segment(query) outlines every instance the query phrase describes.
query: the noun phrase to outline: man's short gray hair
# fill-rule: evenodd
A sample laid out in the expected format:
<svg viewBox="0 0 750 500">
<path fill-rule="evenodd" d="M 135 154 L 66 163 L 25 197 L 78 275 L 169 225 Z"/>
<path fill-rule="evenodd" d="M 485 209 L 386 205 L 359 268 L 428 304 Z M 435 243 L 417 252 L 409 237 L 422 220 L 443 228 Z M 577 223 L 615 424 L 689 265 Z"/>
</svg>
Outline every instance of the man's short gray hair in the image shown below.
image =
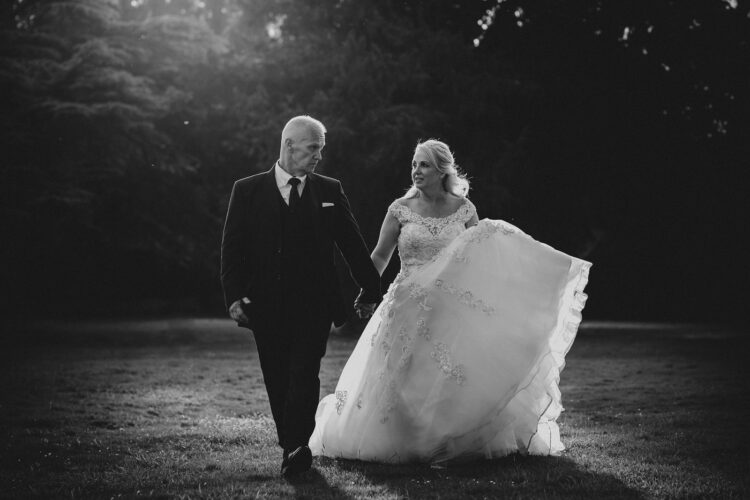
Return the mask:
<svg viewBox="0 0 750 500">
<path fill-rule="evenodd" d="M 322 135 L 326 133 L 327 129 L 322 122 L 308 115 L 300 115 L 292 118 L 286 123 L 282 132 L 282 140 L 303 130 L 317 132 Z"/>
</svg>

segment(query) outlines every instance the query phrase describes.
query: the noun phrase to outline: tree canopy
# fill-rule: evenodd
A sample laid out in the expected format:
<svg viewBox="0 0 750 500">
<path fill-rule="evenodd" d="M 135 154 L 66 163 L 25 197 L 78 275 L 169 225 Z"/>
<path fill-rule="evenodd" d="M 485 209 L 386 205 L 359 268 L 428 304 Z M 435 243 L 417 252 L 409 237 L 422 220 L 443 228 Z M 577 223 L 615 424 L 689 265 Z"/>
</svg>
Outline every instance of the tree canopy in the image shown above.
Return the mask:
<svg viewBox="0 0 750 500">
<path fill-rule="evenodd" d="M 341 178 L 369 245 L 374 245 L 386 206 L 409 186 L 408 167 L 416 140 L 434 137 L 447 141 L 473 182 L 472 196 L 482 217 L 505 218 L 560 249 L 594 261 L 591 312 L 601 317 L 703 319 L 734 310 L 719 298 L 705 303 L 735 279 L 732 258 L 740 253 L 731 239 L 741 230 L 733 212 L 739 207 L 738 176 L 740 161 L 748 156 L 748 12 L 732 1 L 587 2 L 480 0 L 340 0 L 336 2 L 265 0 L 13 0 L 0 6 L 0 81 L 4 111 L 0 116 L 5 156 L 0 169 L 4 195 L 0 204 L 6 242 L 1 256 L 6 307 L 22 315 L 41 295 L 59 297 L 58 311 L 153 311 L 178 307 L 195 312 L 221 313 L 217 253 L 228 194 L 234 180 L 269 168 L 278 155 L 279 132 L 289 117 L 306 112 L 324 121 L 330 133 L 321 172 Z M 693 273 L 692 287 L 679 286 L 686 268 Z M 713 234 L 711 246 L 695 234 Z"/>
</svg>

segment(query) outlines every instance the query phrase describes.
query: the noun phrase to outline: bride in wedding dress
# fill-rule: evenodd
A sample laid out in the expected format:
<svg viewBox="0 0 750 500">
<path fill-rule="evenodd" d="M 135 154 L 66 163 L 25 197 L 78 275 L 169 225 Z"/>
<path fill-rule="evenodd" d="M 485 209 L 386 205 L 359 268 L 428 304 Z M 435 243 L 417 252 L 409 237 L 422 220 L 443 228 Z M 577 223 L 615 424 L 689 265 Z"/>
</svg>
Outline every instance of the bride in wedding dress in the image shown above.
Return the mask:
<svg viewBox="0 0 750 500">
<path fill-rule="evenodd" d="M 515 452 L 557 456 L 564 448 L 556 421 L 562 409 L 558 380 L 581 319 L 590 263 L 565 254 L 531 238 L 515 226 L 500 220 L 478 220 L 475 205 L 467 198 L 468 182 L 457 170 L 448 145 L 430 139 L 417 145 L 412 164 L 413 188 L 389 206 L 372 259 L 381 275 L 397 245 L 402 268 L 368 323 L 341 374 L 335 392 L 320 401 L 310 445 L 313 455 L 389 463 L 420 462 L 437 463 L 446 461 L 499 457 Z"/>
</svg>

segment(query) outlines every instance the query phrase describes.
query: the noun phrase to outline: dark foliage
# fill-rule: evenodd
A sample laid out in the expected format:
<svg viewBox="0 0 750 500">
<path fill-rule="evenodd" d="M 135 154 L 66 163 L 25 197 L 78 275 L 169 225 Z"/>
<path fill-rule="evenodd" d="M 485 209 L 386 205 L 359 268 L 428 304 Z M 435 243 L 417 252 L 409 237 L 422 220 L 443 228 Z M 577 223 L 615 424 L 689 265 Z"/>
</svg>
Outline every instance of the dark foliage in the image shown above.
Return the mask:
<svg viewBox="0 0 750 500">
<path fill-rule="evenodd" d="M 748 13 L 731 2 L 582 2 L 389 1 L 175 0 L 29 0 L 5 2 L 0 9 L 0 130 L 2 146 L 0 217 L 4 240 L 0 260 L 4 306 L 11 315 L 39 310 L 60 313 L 222 312 L 217 271 L 220 234 L 229 189 L 235 179 L 269 168 L 277 156 L 279 131 L 288 117 L 306 112 L 326 122 L 329 135 L 322 172 L 342 179 L 369 244 L 374 245 L 385 209 L 408 185 L 408 163 L 417 138 L 438 137 L 448 142 L 473 181 L 472 197 L 484 217 L 507 219 L 552 246 L 595 262 L 588 316 L 627 319 L 727 320 L 739 314 L 730 289 L 743 281 L 737 235 L 741 234 L 739 167 L 748 154 Z"/>
</svg>

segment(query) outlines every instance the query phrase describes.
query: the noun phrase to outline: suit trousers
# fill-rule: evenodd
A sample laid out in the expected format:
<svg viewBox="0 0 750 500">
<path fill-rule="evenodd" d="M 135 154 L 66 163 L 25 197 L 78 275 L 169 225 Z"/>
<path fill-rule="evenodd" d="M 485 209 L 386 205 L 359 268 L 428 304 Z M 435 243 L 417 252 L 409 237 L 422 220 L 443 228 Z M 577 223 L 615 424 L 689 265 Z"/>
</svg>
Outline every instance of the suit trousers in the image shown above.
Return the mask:
<svg viewBox="0 0 750 500">
<path fill-rule="evenodd" d="M 254 332 L 255 339 L 264 380 L 278 436 L 279 444 L 285 451 L 291 451 L 300 446 L 307 445 L 315 426 L 315 415 L 320 397 L 320 382 L 319 377 L 320 363 L 325 351 L 331 324 L 330 315 L 312 314 L 301 311 L 296 311 L 287 314 L 283 314 L 273 331 L 260 331 Z"/>
</svg>

